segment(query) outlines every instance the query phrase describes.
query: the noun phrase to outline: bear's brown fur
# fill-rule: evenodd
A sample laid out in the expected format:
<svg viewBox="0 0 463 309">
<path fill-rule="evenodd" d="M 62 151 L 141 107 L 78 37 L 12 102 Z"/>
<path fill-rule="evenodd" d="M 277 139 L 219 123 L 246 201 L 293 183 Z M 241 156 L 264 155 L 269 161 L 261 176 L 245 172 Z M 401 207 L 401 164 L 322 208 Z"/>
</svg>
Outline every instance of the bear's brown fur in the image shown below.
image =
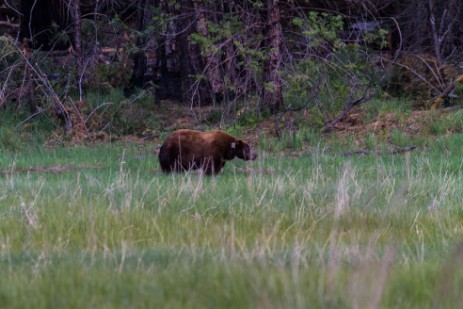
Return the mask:
<svg viewBox="0 0 463 309">
<path fill-rule="evenodd" d="M 219 173 L 224 166 L 226 161 L 231 160 L 237 157 L 244 160 L 252 160 L 256 159 L 257 155 L 247 143 L 224 132 L 219 130 L 203 132 L 185 129 L 175 131 L 168 136 L 161 147 L 158 157 L 162 171 L 166 173 L 175 172 L 181 172 L 191 170 L 200 169 L 207 175 L 211 175 Z"/>
</svg>

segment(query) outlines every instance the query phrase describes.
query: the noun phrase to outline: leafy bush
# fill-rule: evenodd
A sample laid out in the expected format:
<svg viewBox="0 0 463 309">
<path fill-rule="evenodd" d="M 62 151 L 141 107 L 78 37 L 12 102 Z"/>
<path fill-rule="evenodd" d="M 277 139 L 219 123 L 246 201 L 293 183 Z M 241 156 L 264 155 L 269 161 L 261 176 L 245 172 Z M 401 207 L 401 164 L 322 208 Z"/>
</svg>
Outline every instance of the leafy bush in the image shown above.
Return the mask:
<svg viewBox="0 0 463 309">
<path fill-rule="evenodd" d="M 381 73 L 371 60 L 371 54 L 366 46 L 357 44 L 345 44 L 338 34 L 343 27 L 342 17 L 325 13 L 313 13 L 305 19 L 298 18 L 293 20 L 293 24 L 298 28 L 306 40 L 307 46 L 300 46 L 312 52 L 303 54 L 286 65 L 282 73 L 282 77 L 285 82 L 284 97 L 288 108 L 294 109 L 309 108 L 310 110 L 317 109 L 321 124 L 324 124 L 357 99 L 364 97 L 373 89 L 380 79 Z"/>
</svg>

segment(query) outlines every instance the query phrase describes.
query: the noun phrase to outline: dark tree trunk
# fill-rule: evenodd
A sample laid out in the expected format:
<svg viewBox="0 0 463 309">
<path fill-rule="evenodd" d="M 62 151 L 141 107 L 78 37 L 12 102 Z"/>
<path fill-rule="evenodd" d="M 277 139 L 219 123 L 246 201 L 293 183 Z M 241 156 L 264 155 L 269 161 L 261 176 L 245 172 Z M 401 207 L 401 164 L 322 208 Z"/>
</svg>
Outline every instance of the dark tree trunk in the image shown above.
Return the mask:
<svg viewBox="0 0 463 309">
<path fill-rule="evenodd" d="M 137 52 L 133 56 L 134 66 L 129 84 L 124 90 L 124 94 L 128 96 L 132 94 L 136 88 L 143 88 L 145 85 L 145 73 L 147 69 L 147 60 L 146 55 L 144 50 L 146 46 L 146 37 L 142 32 L 146 29 L 145 20 L 146 0 L 138 0 L 137 7 L 137 30 L 139 31 L 139 35 L 136 42 L 137 48 Z"/>
<path fill-rule="evenodd" d="M 281 63 L 281 53 L 282 35 L 281 16 L 279 6 L 279 0 L 267 0 L 267 6 L 266 47 L 269 51 L 268 57 L 264 66 L 264 76 L 263 78 L 264 82 L 261 106 L 262 109 L 268 109 L 274 114 L 283 109 L 282 83 L 279 74 Z"/>
<path fill-rule="evenodd" d="M 80 0 L 74 0 L 73 5 L 74 32 L 73 38 L 74 38 L 73 46 L 76 59 L 76 65 L 77 79 L 79 87 L 79 101 L 83 101 L 82 85 L 82 81 L 84 72 L 84 68 L 82 54 L 82 47 L 81 24 L 81 19 Z"/>
<path fill-rule="evenodd" d="M 156 57 L 156 76 L 154 80 L 156 85 L 155 90 L 155 95 L 158 100 L 169 99 L 195 104 L 207 104 L 211 102 L 211 94 L 209 81 L 200 80 L 198 83 L 196 77 L 204 73 L 204 63 L 199 46 L 192 44 L 189 40 L 189 35 L 196 30 L 198 19 L 198 15 L 192 1 L 188 0 L 180 1 L 180 5 L 174 4 L 167 1 L 162 1 L 160 5 L 161 10 L 170 17 L 165 33 L 159 39 Z"/>
<path fill-rule="evenodd" d="M 197 59 L 202 59 L 201 63 L 195 62 L 194 65 L 196 72 L 204 71 L 205 76 L 207 76 L 207 81 L 201 81 L 202 93 L 211 93 L 211 99 L 215 101 L 219 101 L 222 99 L 224 90 L 223 73 L 220 68 L 220 61 L 219 56 L 215 53 L 208 53 L 203 57 L 200 56 L 201 51 L 195 45 L 196 51 L 194 52 L 198 55 Z M 209 37 L 210 33 L 207 26 L 207 19 L 206 12 L 209 12 L 210 15 L 214 14 L 213 12 L 199 2 L 195 1 L 194 3 L 197 16 L 196 26 L 198 33 L 205 37 Z"/>
<path fill-rule="evenodd" d="M 167 1 L 161 1 L 160 6 L 161 9 L 167 16 L 172 17 L 168 22 L 164 33 L 159 35 L 158 47 L 156 53 L 156 64 L 155 68 L 156 72 L 154 81 L 155 85 L 155 98 L 161 100 L 169 99 L 181 101 L 183 100 L 182 87 L 182 73 L 179 56 L 179 52 L 177 50 L 180 46 L 178 43 L 177 33 L 181 31 L 178 28 L 178 22 L 172 18 L 177 14 L 174 10 L 173 6 Z"/>
<path fill-rule="evenodd" d="M 187 81 L 188 89 L 187 93 L 189 102 L 194 105 L 209 104 L 215 100 L 215 95 L 219 96 L 219 94 L 214 92 L 213 83 L 217 86 L 216 90 L 218 90 L 220 81 L 216 79 L 219 77 L 213 73 L 217 70 L 217 61 L 214 62 L 214 56 L 212 56 L 208 59 L 213 63 L 207 63 L 207 61 L 201 52 L 201 48 L 196 44 L 191 43 L 189 39 L 189 35 L 194 32 L 204 33 L 208 32 L 206 25 L 205 13 L 206 9 L 203 5 L 203 3 L 198 1 L 185 1 L 185 5 L 183 9 L 184 14 L 190 14 L 192 18 L 182 27 L 186 28 L 190 25 L 194 25 L 188 35 L 183 38 L 183 42 L 187 48 L 183 61 L 185 61 L 185 66 L 190 66 L 190 73 Z M 208 78 L 203 78 L 204 75 Z"/>
<path fill-rule="evenodd" d="M 194 76 L 195 74 L 194 66 L 198 67 L 200 60 L 194 48 L 191 47 L 188 37 L 195 30 L 194 25 L 195 16 L 191 0 L 181 0 L 180 14 L 181 18 L 178 19 L 176 28 L 180 33 L 175 34 L 178 48 L 174 49 L 179 61 L 178 71 L 177 74 L 179 74 L 181 83 L 179 86 L 183 95 L 181 100 L 185 102 L 190 102 L 196 98 L 197 98 L 197 94 L 193 93 Z"/>
</svg>

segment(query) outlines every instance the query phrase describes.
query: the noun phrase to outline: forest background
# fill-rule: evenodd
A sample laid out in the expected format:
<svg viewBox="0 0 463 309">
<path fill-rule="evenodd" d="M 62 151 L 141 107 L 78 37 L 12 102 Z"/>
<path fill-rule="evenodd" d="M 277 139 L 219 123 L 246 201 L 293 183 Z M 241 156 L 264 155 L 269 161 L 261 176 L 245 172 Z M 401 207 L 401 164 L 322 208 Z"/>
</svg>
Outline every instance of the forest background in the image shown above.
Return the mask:
<svg viewBox="0 0 463 309">
<path fill-rule="evenodd" d="M 439 1 L 225 1 L 110 1 L 23 0 L 19 1 L 2 1 L 0 5 L 0 29 L 3 33 L 0 43 L 0 107 L 12 114 L 21 114 L 24 124 L 37 115 L 43 115 L 75 141 L 109 133 L 113 135 L 140 134 L 146 130 L 164 130 L 166 125 L 161 119 L 163 107 L 185 106 L 184 111 L 195 119 L 187 125 L 201 128 L 234 124 L 253 124 L 272 117 L 270 132 L 277 136 L 284 130 L 292 131 L 304 123 L 317 130 L 329 131 L 346 118 L 355 106 L 405 97 L 417 109 L 455 105 L 461 101 L 458 95 L 463 53 L 463 13 L 457 0 Z"/>
</svg>

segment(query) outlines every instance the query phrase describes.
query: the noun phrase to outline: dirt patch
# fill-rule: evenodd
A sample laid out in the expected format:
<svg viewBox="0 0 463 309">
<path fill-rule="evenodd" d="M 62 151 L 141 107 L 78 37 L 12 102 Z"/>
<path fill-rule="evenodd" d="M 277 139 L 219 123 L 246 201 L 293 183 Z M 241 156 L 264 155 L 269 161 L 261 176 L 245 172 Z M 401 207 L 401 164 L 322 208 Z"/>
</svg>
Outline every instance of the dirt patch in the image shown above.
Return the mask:
<svg viewBox="0 0 463 309">
<path fill-rule="evenodd" d="M 335 125 L 334 125 L 333 130 L 335 134 L 341 137 L 348 135 L 362 136 L 368 133 L 373 133 L 390 132 L 395 129 L 400 130 L 408 134 L 413 135 L 421 131 L 424 120 L 431 111 L 411 111 L 409 115 L 405 116 L 397 113 L 387 113 L 379 115 L 375 120 L 368 122 L 365 120 L 365 116 L 361 109 L 356 109 L 347 115 L 347 117 Z"/>
</svg>

